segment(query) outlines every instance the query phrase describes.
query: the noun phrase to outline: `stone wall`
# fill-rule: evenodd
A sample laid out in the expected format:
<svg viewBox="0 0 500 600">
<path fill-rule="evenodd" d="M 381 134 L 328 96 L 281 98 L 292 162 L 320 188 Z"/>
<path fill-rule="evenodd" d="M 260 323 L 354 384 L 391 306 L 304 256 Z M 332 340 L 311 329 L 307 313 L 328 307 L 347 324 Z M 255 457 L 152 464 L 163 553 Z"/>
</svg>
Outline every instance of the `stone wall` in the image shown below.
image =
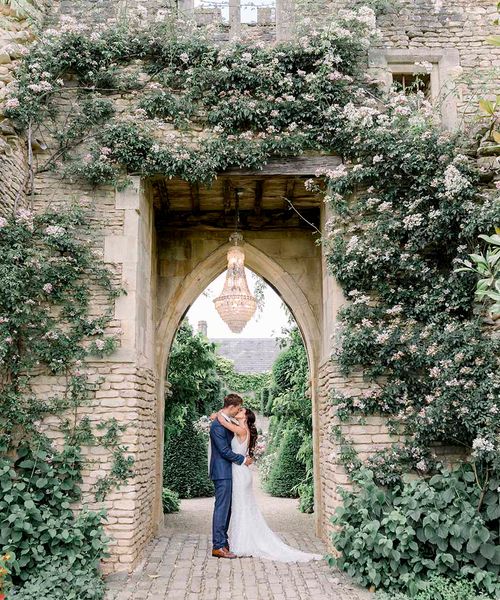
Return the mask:
<svg viewBox="0 0 500 600">
<path fill-rule="evenodd" d="M 156 476 L 159 455 L 157 385 L 158 381 L 153 354 L 153 328 L 151 298 L 147 296 L 154 290 L 152 252 L 154 241 L 152 233 L 152 211 L 142 194 L 139 179 L 125 193 L 103 187 L 95 190 L 83 185 L 75 185 L 48 171 L 35 177 L 35 207 L 37 211 L 49 206 L 55 208 L 76 201 L 87 209 L 93 228 L 92 247 L 106 261 L 114 273 L 115 283 L 123 287 L 128 294 L 116 299 L 113 318 L 106 332 L 118 336 L 119 348 L 111 357 L 86 363 L 82 368 L 97 385 L 88 406 L 79 408 L 79 418 L 87 415 L 93 425 L 114 417 L 127 428 L 120 441 L 128 448 L 126 454 L 134 457 L 134 477 L 117 491 L 110 493 L 104 502 L 96 502 L 94 498 L 94 486 L 98 479 L 110 472 L 113 458 L 108 450 L 100 447 L 84 448 L 84 455 L 90 462 L 83 472 L 82 501 L 75 509 L 85 506 L 91 509 L 107 508 L 108 514 L 106 529 L 111 539 L 111 556 L 103 567 L 106 572 L 132 569 L 142 557 L 143 548 L 158 530 L 158 519 L 153 518 L 158 484 Z M 39 376 L 34 385 L 36 392 L 43 394 L 64 389 L 64 382 L 49 377 Z M 58 446 L 64 438 L 58 428 L 58 419 L 52 417 L 44 422 L 45 430 Z M 109 308 L 107 297 L 96 291 L 93 297 L 93 313 L 100 314 Z"/>
<path fill-rule="evenodd" d="M 127 288 L 128 295 L 117 300 L 109 332 L 120 334 L 120 347 L 113 357 L 85 365 L 91 377 L 104 379 L 88 408 L 81 411 L 94 421 L 114 416 L 128 427 L 123 439 L 136 462 L 134 479 L 104 502 L 109 511 L 108 530 L 114 539 L 113 554 L 105 569 L 130 569 L 140 560 L 145 543 L 154 535 L 161 520 L 160 495 L 165 356 L 180 320 L 189 303 L 210 281 L 209 272 L 200 272 L 200 262 L 218 274 L 224 265 L 223 240 L 220 235 L 204 232 L 190 238 L 182 231 L 157 238 L 151 202 L 137 177 L 130 189 L 122 193 L 106 187 L 95 190 L 83 185 L 74 185 L 54 173 L 41 173 L 35 178 L 33 201 L 36 210 L 75 201 L 87 206 L 94 231 L 93 246 L 112 267 L 117 282 Z M 348 378 L 341 376 L 335 364 L 329 361 L 337 311 L 344 301 L 339 287 L 328 274 L 313 240 L 282 232 L 258 237 L 260 253 L 249 251 L 250 265 L 280 290 L 302 327 L 312 362 L 314 412 L 316 499 L 321 521 L 318 529 L 326 539 L 329 529 L 329 518 L 339 501 L 336 485 L 347 485 L 347 477 L 338 459 L 338 449 L 330 434 L 336 419 L 328 398 L 332 389 L 346 389 L 355 396 L 371 387 L 360 373 Z M 486 45 L 484 38 L 495 30 L 491 24 L 495 14 L 494 0 L 401 0 L 398 12 L 379 17 L 382 38 L 376 54 L 371 56 L 372 66 L 380 72 L 388 68 L 385 49 L 400 51 L 398 60 L 432 57 L 438 69 L 442 50 L 454 50 L 466 74 L 475 75 L 475 82 L 459 86 L 457 104 L 462 112 L 476 106 L 470 99 L 480 90 L 481 76 L 500 64 L 499 50 Z M 49 19 L 53 24 L 61 15 L 84 16 L 87 21 L 100 23 L 118 20 L 145 5 L 150 18 L 170 6 L 161 0 L 99 3 L 90 11 L 88 2 L 35 0 L 0 6 L 0 105 L 8 90 L 14 66 L 32 37 L 26 16 L 31 13 L 39 21 L 50 4 Z M 0 214 L 11 207 L 26 179 L 25 143 L 0 114 Z M 363 458 L 393 441 L 381 417 L 369 417 L 364 425 L 349 423 L 344 428 Z M 95 462 L 85 473 L 84 504 L 96 508 L 91 491 L 95 479 L 110 470 L 110 455 L 98 449 L 89 449 L 88 454 Z M 40 378 L 37 384 L 41 394 L 61 385 L 53 380 Z M 96 295 L 93 302 L 95 313 L 106 307 L 106 298 Z M 339 1 L 329 3 L 331 12 L 347 4 Z M 129 98 L 122 99 L 119 110 L 127 110 Z M 257 31 L 271 38 L 267 26 Z M 41 162 L 49 155 L 40 153 L 37 158 Z M 48 429 L 56 423 L 47 421 Z"/>
<path fill-rule="evenodd" d="M 341 498 L 338 492 L 338 487 L 351 488 L 348 476 L 339 459 L 339 447 L 332 434 L 333 425 L 341 425 L 343 435 L 353 443 L 361 459 L 365 460 L 376 451 L 388 447 L 392 443 L 399 441 L 398 437 L 391 436 L 388 431 L 385 417 L 371 416 L 365 418 L 361 424 L 354 417 L 350 422 L 341 424 L 335 414 L 330 398 L 333 390 L 356 397 L 362 397 L 364 392 L 369 391 L 373 386 L 364 378 L 362 372 L 354 373 L 348 377 L 341 374 L 337 364 L 333 361 L 328 361 L 321 366 L 318 379 L 319 390 L 318 399 L 319 421 L 319 459 L 321 466 L 321 494 L 324 508 L 321 525 L 321 534 L 324 540 L 328 542 L 332 527 L 330 519 L 336 507 L 341 504 Z"/>
<path fill-rule="evenodd" d="M 7 96 L 14 83 L 14 71 L 30 43 L 34 40 L 33 25 L 42 21 L 49 0 L 4 0 L 0 5 L 0 215 L 5 215 L 16 203 L 20 206 L 25 206 L 27 202 L 25 194 L 25 189 L 28 182 L 26 148 L 24 136 L 19 137 L 9 122 L 4 117 L 2 107 Z"/>
</svg>

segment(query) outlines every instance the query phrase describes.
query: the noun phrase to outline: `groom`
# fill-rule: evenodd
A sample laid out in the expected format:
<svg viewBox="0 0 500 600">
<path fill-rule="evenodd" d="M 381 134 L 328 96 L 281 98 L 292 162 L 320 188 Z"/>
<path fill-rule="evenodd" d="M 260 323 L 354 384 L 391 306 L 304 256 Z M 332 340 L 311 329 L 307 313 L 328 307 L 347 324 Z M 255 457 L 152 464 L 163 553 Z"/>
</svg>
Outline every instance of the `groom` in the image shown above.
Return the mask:
<svg viewBox="0 0 500 600">
<path fill-rule="evenodd" d="M 231 450 L 231 444 L 234 434 L 220 424 L 216 417 L 210 427 L 211 452 L 210 465 L 210 478 L 214 481 L 215 493 L 215 502 L 212 531 L 213 545 L 212 556 L 231 559 L 237 556 L 229 551 L 228 538 L 227 534 L 231 512 L 232 484 L 232 463 L 249 465 L 253 462 L 251 458 L 235 453 Z M 240 411 L 243 401 L 241 397 L 235 394 L 229 394 L 224 399 L 223 417 L 230 421 Z"/>
</svg>

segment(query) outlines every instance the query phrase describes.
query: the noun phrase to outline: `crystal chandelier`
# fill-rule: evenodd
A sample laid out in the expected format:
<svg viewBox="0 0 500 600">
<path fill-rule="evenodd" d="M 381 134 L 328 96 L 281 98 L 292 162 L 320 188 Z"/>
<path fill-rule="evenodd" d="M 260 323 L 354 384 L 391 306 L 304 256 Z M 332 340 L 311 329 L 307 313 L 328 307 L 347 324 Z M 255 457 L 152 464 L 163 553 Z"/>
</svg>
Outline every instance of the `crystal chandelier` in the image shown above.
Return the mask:
<svg viewBox="0 0 500 600">
<path fill-rule="evenodd" d="M 222 291 L 219 297 L 214 300 L 215 307 L 221 318 L 228 326 L 233 333 L 240 333 L 255 313 L 257 305 L 255 298 L 250 292 L 247 283 L 244 264 L 245 254 L 241 247 L 243 240 L 243 236 L 237 231 L 238 223 L 238 199 L 236 194 L 236 231 L 230 236 L 229 240 L 233 245 L 230 249 L 227 254 L 228 265 L 225 283 Z"/>
</svg>

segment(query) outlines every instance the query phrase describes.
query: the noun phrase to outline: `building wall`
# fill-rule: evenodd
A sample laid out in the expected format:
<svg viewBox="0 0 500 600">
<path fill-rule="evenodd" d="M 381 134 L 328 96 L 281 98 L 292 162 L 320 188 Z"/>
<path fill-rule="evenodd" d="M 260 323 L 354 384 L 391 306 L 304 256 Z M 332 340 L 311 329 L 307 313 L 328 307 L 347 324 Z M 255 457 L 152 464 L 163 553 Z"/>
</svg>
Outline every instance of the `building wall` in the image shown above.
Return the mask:
<svg viewBox="0 0 500 600">
<path fill-rule="evenodd" d="M 18 0 L 14 3 L 9 2 L 0 4 L 0 215 L 6 215 L 14 205 L 21 207 L 26 207 L 30 200 L 26 198 L 25 189 L 28 183 L 28 163 L 25 140 L 25 136 L 19 136 L 10 122 L 4 118 L 2 107 L 7 96 L 14 83 L 14 71 L 23 55 L 34 39 L 33 26 L 41 22 L 49 3 L 49 0 Z"/>
<path fill-rule="evenodd" d="M 117 301 L 109 331 L 120 334 L 120 347 L 112 357 L 86 365 L 92 377 L 104 379 L 87 412 L 93 421 L 114 416 L 128 427 L 123 440 L 136 461 L 136 475 L 128 485 L 109 496 L 104 505 L 109 509 L 109 532 L 114 539 L 113 554 L 105 569 L 131 569 L 141 558 L 145 544 L 156 532 L 162 517 L 158 489 L 161 473 L 164 379 L 169 347 L 184 311 L 210 280 L 200 270 L 200 261 L 212 270 L 213 277 L 224 269 L 223 238 L 217 234 L 204 232 L 189 236 L 182 232 L 156 238 L 152 205 L 138 178 L 125 193 L 109 188 L 92 189 L 63 180 L 56 172 L 36 175 L 33 198 L 26 199 L 23 189 L 26 181 L 27 161 L 24 136 L 19 137 L 0 111 L 0 215 L 12 207 L 17 197 L 20 206 L 34 205 L 37 210 L 75 200 L 88 207 L 95 234 L 93 246 L 113 268 L 116 279 L 129 293 Z M 336 313 L 344 301 L 339 287 L 329 275 L 317 245 L 294 234 L 271 233 L 264 235 L 249 234 L 246 239 L 261 250 L 250 255 L 250 266 L 280 289 L 302 327 L 310 358 L 314 408 L 316 500 L 321 521 L 318 530 L 326 539 L 330 516 L 339 501 L 337 486 L 347 484 L 346 475 L 338 460 L 338 449 L 330 434 L 335 418 L 329 397 L 333 388 L 360 395 L 370 386 L 360 373 L 345 379 L 329 357 L 335 344 Z M 392 58 L 410 63 L 430 57 L 438 67 L 442 56 L 450 56 L 474 81 L 456 87 L 458 116 L 476 109 L 475 94 L 483 94 L 482 81 L 491 68 L 500 66 L 500 51 L 487 45 L 484 38 L 494 31 L 495 4 L 493 0 L 399 0 L 399 11 L 378 18 L 383 36 L 369 59 L 372 70 L 385 77 Z M 53 25 L 62 14 L 83 17 L 90 23 L 114 22 L 140 13 L 144 5 L 148 11 L 147 18 L 155 19 L 166 3 L 153 0 L 103 3 L 97 10 L 92 2 L 62 0 L 16 1 L 16 9 L 0 5 L 0 105 L 13 80 L 12 72 L 25 46 L 33 39 L 27 15 L 41 21 L 47 9 L 47 23 Z M 382 418 L 370 416 L 365 425 L 347 424 L 345 430 L 364 457 L 391 441 Z M 85 474 L 84 502 L 95 508 L 90 489 L 96 478 L 110 470 L 110 457 L 98 449 L 88 450 L 95 462 Z M 42 394 L 62 384 L 52 379 L 40 378 L 36 384 Z M 272 39 L 268 25 L 248 30 L 253 37 Z M 336 1 L 327 3 L 332 13 L 352 3 Z M 446 62 L 441 78 L 454 76 L 450 61 Z M 106 298 L 95 295 L 95 312 L 105 306 Z M 127 108 L 127 99 L 122 101 L 122 111 Z M 52 421 L 45 424 L 53 432 Z M 321 11 L 315 2 L 316 15 Z"/>
</svg>

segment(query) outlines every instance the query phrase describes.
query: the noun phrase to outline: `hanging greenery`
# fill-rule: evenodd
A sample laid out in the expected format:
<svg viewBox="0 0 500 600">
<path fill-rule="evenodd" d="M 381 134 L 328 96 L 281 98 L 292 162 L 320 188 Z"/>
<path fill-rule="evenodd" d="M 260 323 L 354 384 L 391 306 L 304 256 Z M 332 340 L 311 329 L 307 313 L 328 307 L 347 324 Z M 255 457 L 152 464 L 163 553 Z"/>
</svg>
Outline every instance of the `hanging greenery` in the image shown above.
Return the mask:
<svg viewBox="0 0 500 600">
<path fill-rule="evenodd" d="M 64 168 L 68 176 L 86 179 L 93 184 L 123 184 L 128 173 L 174 176 L 193 182 L 209 182 L 228 166 L 260 169 L 273 156 L 297 156 L 308 150 L 326 150 L 334 140 L 337 150 L 343 139 L 342 106 L 353 98 L 366 98 L 370 87 L 361 75 L 361 61 L 374 25 L 374 15 L 370 9 L 361 9 L 325 30 L 302 37 L 297 44 L 288 43 L 269 46 L 240 43 L 218 46 L 205 39 L 202 32 L 184 31 L 181 25 L 161 24 L 145 29 L 126 27 L 90 33 L 84 26 L 68 20 L 56 30 L 48 30 L 32 48 L 17 74 L 19 91 L 6 102 L 6 113 L 20 128 L 28 128 L 34 136 L 41 126 L 51 129 L 57 147 L 40 168 Z M 129 107 L 119 114 L 113 100 L 124 94 Z M 71 108 L 64 119 L 60 99 L 67 99 Z M 77 87 L 66 88 L 64 77 L 76 77 Z M 203 135 L 192 134 L 203 129 Z"/>
<path fill-rule="evenodd" d="M 72 210 L 47 211 L 35 214 L 24 208 L 0 220 L 0 378 L 0 513 L 3 517 L 0 529 L 0 545 L 3 554 L 9 556 L 6 589 L 44 589 L 52 598 L 62 598 L 64 565 L 70 560 L 75 572 L 75 591 L 80 599 L 93 597 L 90 592 L 103 588 L 90 582 L 99 577 L 99 563 L 94 559 L 106 556 L 108 540 L 104 534 L 102 523 L 106 513 L 84 511 L 76 518 L 71 507 L 74 502 L 82 500 L 80 487 L 83 467 L 90 464 L 83 457 L 82 446 L 101 446 L 109 452 L 112 463 L 110 474 L 98 479 L 94 489 L 96 500 L 102 500 L 108 491 L 126 481 L 131 476 L 132 458 L 125 455 L 127 449 L 119 441 L 124 428 L 114 419 L 93 423 L 84 413 L 100 383 L 90 378 L 86 364 L 93 357 L 101 357 L 115 351 L 117 339 L 106 332 L 112 313 L 94 314 L 90 307 L 91 289 L 101 290 L 109 303 L 121 292 L 113 284 L 112 275 L 93 253 L 88 239 L 87 214 L 76 208 Z M 61 431 L 61 444 L 56 448 L 43 425 L 46 417 L 52 417 L 52 432 Z M 42 376 L 51 378 L 57 385 L 49 395 L 37 387 Z M 41 587 L 40 579 L 49 564 L 59 575 Z"/>
</svg>

